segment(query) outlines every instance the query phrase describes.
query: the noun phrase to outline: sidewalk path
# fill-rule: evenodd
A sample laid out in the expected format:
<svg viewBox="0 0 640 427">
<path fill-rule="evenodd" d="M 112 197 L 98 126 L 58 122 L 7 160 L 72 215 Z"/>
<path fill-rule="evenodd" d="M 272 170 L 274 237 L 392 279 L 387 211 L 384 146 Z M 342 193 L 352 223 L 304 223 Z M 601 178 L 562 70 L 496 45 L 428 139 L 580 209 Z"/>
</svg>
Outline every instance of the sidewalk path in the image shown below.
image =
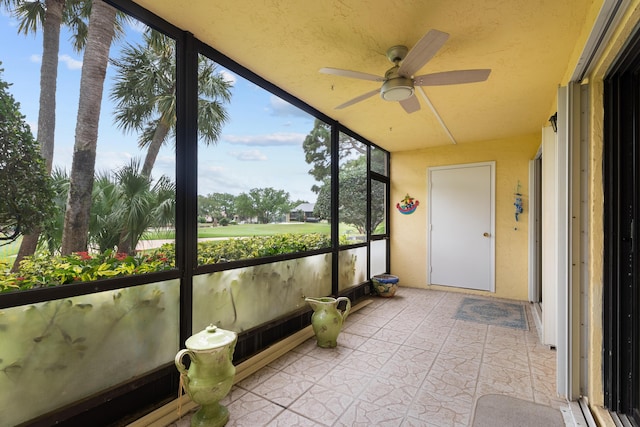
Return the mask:
<svg viewBox="0 0 640 427">
<path fill-rule="evenodd" d="M 170 239 L 160 239 L 156 240 L 140 240 L 137 245 L 135 249 L 139 251 L 153 249 L 161 247 L 164 244 L 171 243 L 175 243 L 175 241 Z M 203 241 L 224 240 L 230 239 L 229 237 L 219 237 L 215 238 L 206 238 L 198 239 L 199 242 Z"/>
</svg>

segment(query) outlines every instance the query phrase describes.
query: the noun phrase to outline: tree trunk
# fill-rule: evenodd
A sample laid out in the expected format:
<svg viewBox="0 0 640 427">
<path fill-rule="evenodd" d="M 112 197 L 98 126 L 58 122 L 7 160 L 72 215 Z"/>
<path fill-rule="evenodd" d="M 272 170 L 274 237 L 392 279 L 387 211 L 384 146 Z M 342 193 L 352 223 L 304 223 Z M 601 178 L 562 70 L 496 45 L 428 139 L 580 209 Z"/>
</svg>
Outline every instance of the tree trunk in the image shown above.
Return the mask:
<svg viewBox="0 0 640 427">
<path fill-rule="evenodd" d="M 148 178 L 151 176 L 152 169 L 154 165 L 158 155 L 159 151 L 162 146 L 165 139 L 170 129 L 164 120 L 160 120 L 158 125 L 154 132 L 153 138 L 149 145 L 141 173 L 144 176 Z"/>
<path fill-rule="evenodd" d="M 87 250 L 90 213 L 92 198 L 92 191 L 95 169 L 95 163 L 99 122 L 104 83 L 109 56 L 110 46 L 115 33 L 114 27 L 116 14 L 116 9 L 100 0 L 93 1 L 90 18 L 81 77 L 79 102 L 69 191 L 65 216 L 61 251 L 63 255 Z"/>
<path fill-rule="evenodd" d="M 47 173 L 51 173 L 53 161 L 55 126 L 56 95 L 60 29 L 62 22 L 62 15 L 66 0 L 46 0 L 45 5 L 45 13 L 43 25 L 43 47 L 40 77 L 40 89 L 37 139 L 40 145 L 42 157 L 45 161 Z M 30 234 L 24 235 L 16 258 L 11 271 L 17 271 L 20 263 L 24 257 L 34 255 L 40 234 L 37 230 Z"/>
<path fill-rule="evenodd" d="M 130 255 L 134 255 L 135 253 L 135 248 L 130 247 L 132 246 L 131 238 L 130 238 L 125 230 L 124 230 L 120 233 L 119 244 L 118 242 L 117 252 L 120 253 L 126 253 Z"/>
</svg>

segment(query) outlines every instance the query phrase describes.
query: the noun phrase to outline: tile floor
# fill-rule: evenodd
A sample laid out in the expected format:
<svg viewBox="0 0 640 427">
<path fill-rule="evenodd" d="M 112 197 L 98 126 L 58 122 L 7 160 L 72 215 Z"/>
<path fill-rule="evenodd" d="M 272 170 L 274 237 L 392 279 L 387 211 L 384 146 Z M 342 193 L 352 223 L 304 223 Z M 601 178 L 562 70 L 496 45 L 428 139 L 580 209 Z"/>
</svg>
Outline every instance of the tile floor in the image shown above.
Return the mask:
<svg viewBox="0 0 640 427">
<path fill-rule="evenodd" d="M 457 320 L 454 316 L 464 294 L 438 291 L 400 288 L 394 298 L 374 298 L 372 303 L 348 317 L 335 349 L 317 348 L 314 337 L 236 385 L 223 402 L 231 414 L 228 426 L 467 426 L 471 424 L 476 400 L 484 394 L 503 394 L 558 408 L 567 406 L 567 402 L 555 396 L 555 352 L 540 344 L 529 304 L 525 302 L 529 330 L 525 331 Z M 189 414 L 172 426 L 185 427 L 189 425 Z"/>
</svg>

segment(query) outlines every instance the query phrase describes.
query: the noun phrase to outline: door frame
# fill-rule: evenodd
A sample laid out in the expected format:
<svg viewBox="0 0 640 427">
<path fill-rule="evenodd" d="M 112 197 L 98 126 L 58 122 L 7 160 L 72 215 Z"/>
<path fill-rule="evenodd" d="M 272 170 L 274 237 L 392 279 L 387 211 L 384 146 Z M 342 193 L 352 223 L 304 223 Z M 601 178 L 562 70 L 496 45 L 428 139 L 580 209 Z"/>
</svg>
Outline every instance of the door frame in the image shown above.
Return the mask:
<svg viewBox="0 0 640 427">
<path fill-rule="evenodd" d="M 603 146 L 604 210 L 603 321 L 603 368 L 604 404 L 609 410 L 632 418 L 636 423 L 640 422 L 640 333 L 640 292 L 638 282 L 640 275 L 640 234 L 637 225 L 640 221 L 640 98 L 638 94 L 640 87 L 640 31 L 635 31 L 604 79 L 604 142 Z"/>
<path fill-rule="evenodd" d="M 433 171 L 453 169 L 460 169 L 473 167 L 486 166 L 490 167 L 490 225 L 490 288 L 487 292 L 495 293 L 495 200 L 495 161 L 482 162 L 450 165 L 431 167 L 427 168 L 427 198 L 428 202 L 427 217 L 427 230 L 428 234 L 427 243 L 427 261 L 426 265 L 427 273 L 427 283 L 431 285 L 431 255 L 432 251 L 431 226 L 432 208 L 431 189 L 432 181 L 431 177 Z"/>
<path fill-rule="evenodd" d="M 529 248 L 528 279 L 529 286 L 528 297 L 530 302 L 537 304 L 542 303 L 542 243 L 541 239 L 542 235 L 541 213 L 542 190 L 542 147 L 540 147 L 534 159 L 529 161 L 529 223 L 528 221 L 529 234 L 528 238 Z"/>
</svg>

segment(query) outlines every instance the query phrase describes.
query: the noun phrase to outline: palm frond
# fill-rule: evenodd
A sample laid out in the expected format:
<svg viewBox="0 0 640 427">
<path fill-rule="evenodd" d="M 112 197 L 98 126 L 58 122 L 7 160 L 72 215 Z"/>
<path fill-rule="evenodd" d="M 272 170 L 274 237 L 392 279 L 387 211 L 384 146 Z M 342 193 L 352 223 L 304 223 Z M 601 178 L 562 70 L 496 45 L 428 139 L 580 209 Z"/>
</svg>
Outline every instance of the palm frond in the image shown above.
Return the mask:
<svg viewBox="0 0 640 427">
<path fill-rule="evenodd" d="M 26 35 L 30 33 L 36 33 L 43 23 L 45 18 L 45 6 L 43 1 L 23 1 L 19 2 L 15 2 L 15 9 L 13 9 L 13 15 L 19 20 L 18 33 Z"/>
</svg>

